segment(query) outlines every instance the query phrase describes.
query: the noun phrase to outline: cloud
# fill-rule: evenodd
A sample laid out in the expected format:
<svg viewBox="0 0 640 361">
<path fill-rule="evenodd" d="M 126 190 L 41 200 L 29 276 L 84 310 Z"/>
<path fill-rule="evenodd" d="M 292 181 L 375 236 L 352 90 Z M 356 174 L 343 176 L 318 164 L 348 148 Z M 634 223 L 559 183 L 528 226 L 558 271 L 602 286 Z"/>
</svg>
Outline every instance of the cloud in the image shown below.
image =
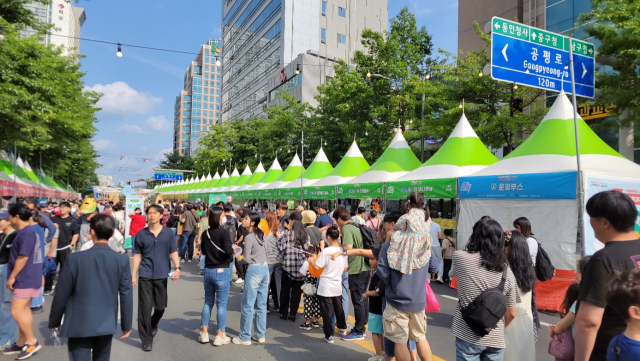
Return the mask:
<svg viewBox="0 0 640 361">
<path fill-rule="evenodd" d="M 156 158 L 163 159 L 165 158 L 167 154 L 170 154 L 174 152 L 173 148 L 167 148 L 158 152 Z"/>
<path fill-rule="evenodd" d="M 412 10 L 416 16 L 424 16 L 429 15 L 433 13 L 433 9 L 429 8 L 426 7 L 423 1 L 411 0 L 411 4 Z"/>
<path fill-rule="evenodd" d="M 167 130 L 171 128 L 171 123 L 167 120 L 165 116 L 161 115 L 159 116 L 152 116 L 146 120 L 145 124 L 150 128 L 153 130 L 158 131 L 162 131 Z"/>
<path fill-rule="evenodd" d="M 143 129 L 140 127 L 136 125 L 128 124 L 124 124 L 119 128 L 117 130 L 118 132 L 122 132 L 131 134 L 132 133 L 144 133 Z"/>
<path fill-rule="evenodd" d="M 84 91 L 93 91 L 103 94 L 97 105 L 103 112 L 117 114 L 147 114 L 162 103 L 163 99 L 155 97 L 148 93 L 139 92 L 130 87 L 126 82 L 118 81 L 113 83 L 104 85 L 97 84 L 91 87 L 85 87 Z"/>
<path fill-rule="evenodd" d="M 92 142 L 95 149 L 98 150 L 109 150 L 114 149 L 116 148 L 115 144 L 111 141 L 107 139 L 97 139 Z"/>
</svg>

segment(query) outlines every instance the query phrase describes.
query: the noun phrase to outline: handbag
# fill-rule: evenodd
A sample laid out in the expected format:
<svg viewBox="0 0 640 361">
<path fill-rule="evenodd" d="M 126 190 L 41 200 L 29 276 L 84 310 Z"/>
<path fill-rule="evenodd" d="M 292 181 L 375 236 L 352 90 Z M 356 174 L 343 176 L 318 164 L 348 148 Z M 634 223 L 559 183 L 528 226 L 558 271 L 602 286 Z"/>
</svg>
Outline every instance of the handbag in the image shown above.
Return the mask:
<svg viewBox="0 0 640 361">
<path fill-rule="evenodd" d="M 426 301 L 427 305 L 425 309 L 426 314 L 427 313 L 434 312 L 440 312 L 440 305 L 438 300 L 435 294 L 431 288 L 428 279 L 425 283 L 426 293 Z"/>
<path fill-rule="evenodd" d="M 182 235 L 183 231 L 183 224 L 180 222 L 178 222 L 176 233 L 178 235 Z"/>
<path fill-rule="evenodd" d="M 573 337 L 571 327 L 570 327 L 562 333 L 557 335 L 549 344 L 548 353 L 556 358 L 556 360 L 573 360 L 575 351 L 575 346 Z"/>
</svg>

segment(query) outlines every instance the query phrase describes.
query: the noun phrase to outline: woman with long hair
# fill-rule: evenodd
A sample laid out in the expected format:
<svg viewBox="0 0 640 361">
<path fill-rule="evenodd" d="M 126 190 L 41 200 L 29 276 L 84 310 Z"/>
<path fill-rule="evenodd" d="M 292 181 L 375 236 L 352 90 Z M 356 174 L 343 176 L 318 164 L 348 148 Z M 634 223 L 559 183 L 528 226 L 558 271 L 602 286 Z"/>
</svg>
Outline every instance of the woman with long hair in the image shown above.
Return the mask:
<svg viewBox="0 0 640 361">
<path fill-rule="evenodd" d="M 514 318 L 516 313 L 517 284 L 513 273 L 507 266 L 504 259 L 504 246 L 505 242 L 503 230 L 499 223 L 491 219 L 481 219 L 474 225 L 472 234 L 464 250 L 455 251 L 452 258 L 452 275 L 458 278 L 458 302 L 455 311 L 451 331 L 456 338 L 456 356 L 458 360 L 475 359 L 501 359 L 505 348 L 504 328 L 509 325 Z M 462 310 L 475 300 L 477 296 L 484 291 L 496 287 L 500 284 L 503 277 L 505 277 L 503 292 L 507 309 L 505 315 L 489 333 L 483 336 L 476 333 L 466 322 L 462 316 Z"/>
<path fill-rule="evenodd" d="M 277 248 L 278 230 L 281 226 L 275 213 L 271 212 L 266 212 L 265 219 L 268 224 L 269 232 L 267 236 L 267 242 L 269 246 L 267 257 L 267 261 L 269 272 L 269 277 L 272 297 L 274 305 L 274 311 L 279 313 L 279 296 L 281 292 L 282 264 L 282 256 Z"/>
<path fill-rule="evenodd" d="M 268 246 L 264 232 L 258 227 L 261 219 L 257 213 L 253 212 L 244 212 L 241 221 L 243 226 L 246 230 L 247 234 L 244 238 L 245 245 L 244 254 L 244 259 L 248 264 L 243 291 L 241 306 L 240 335 L 232 340 L 234 344 L 245 345 L 251 345 L 252 339 L 262 344 L 266 342 L 265 336 L 269 278 L 269 273 L 267 261 Z M 252 325 L 254 318 L 254 310 L 255 312 L 255 324 L 253 325 L 255 330 L 255 334 L 252 338 Z"/>
<path fill-rule="evenodd" d="M 208 329 L 214 303 L 217 307 L 217 315 L 216 319 L 218 328 L 213 344 L 219 346 L 230 343 L 230 338 L 225 333 L 227 314 L 227 304 L 230 285 L 231 273 L 229 266 L 233 259 L 234 252 L 229 232 L 221 226 L 222 210 L 218 208 L 212 208 L 209 212 L 207 220 L 207 229 L 203 231 L 199 247 L 204 258 L 203 281 L 205 293 L 205 302 L 202 310 L 200 339 L 200 343 L 209 343 Z"/>
<path fill-rule="evenodd" d="M 537 340 L 537 329 L 534 325 L 533 314 L 531 308 L 531 297 L 535 284 L 536 278 L 527 243 L 523 234 L 517 231 L 513 231 L 505 233 L 505 247 L 504 251 L 510 268 L 514 274 L 520 301 L 516 305 L 516 316 L 513 322 L 509 326 L 505 328 L 505 341 L 506 347 L 504 355 L 504 360 L 535 361 L 535 344 Z"/>
<path fill-rule="evenodd" d="M 514 229 L 522 234 L 526 239 L 528 245 L 530 256 L 532 260 L 532 265 L 535 266 L 536 264 L 536 258 L 538 251 L 538 243 L 532 231 L 532 227 L 530 221 L 525 217 L 518 217 L 513 223 Z"/>
<path fill-rule="evenodd" d="M 305 277 L 300 275 L 299 271 L 307 258 L 305 251 L 309 243 L 309 237 L 301 221 L 301 216 L 298 212 L 294 212 L 290 215 L 289 222 L 282 222 L 286 229 L 278 241 L 277 246 L 283 257 L 282 265 L 283 269 L 281 281 L 280 308 L 280 319 L 295 322 L 295 320 L 301 297 L 301 287 L 303 286 Z"/>
</svg>

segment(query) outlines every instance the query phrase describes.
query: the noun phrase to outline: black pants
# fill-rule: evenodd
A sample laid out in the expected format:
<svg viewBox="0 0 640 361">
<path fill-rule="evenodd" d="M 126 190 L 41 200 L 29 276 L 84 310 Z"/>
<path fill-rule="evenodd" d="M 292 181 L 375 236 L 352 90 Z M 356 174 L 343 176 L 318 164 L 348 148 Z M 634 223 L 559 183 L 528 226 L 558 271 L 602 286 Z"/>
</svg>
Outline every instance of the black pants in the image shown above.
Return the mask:
<svg viewBox="0 0 640 361">
<path fill-rule="evenodd" d="M 353 275 L 349 274 L 348 278 L 351 300 L 353 305 L 355 322 L 354 329 L 359 335 L 364 335 L 366 330 L 365 327 L 368 321 L 368 302 L 364 301 L 362 296 L 367 290 L 370 274 L 369 270 L 361 273 Z"/>
<path fill-rule="evenodd" d="M 45 278 L 44 287 L 44 292 L 52 291 L 55 277 L 56 276 L 55 272 L 50 274 L 49 274 L 44 277 Z"/>
<path fill-rule="evenodd" d="M 275 272 L 273 272 L 273 273 L 270 280 L 270 291 L 274 306 L 275 309 L 280 309 L 280 304 L 277 290 L 277 286 L 275 276 L 276 278 Z"/>
<path fill-rule="evenodd" d="M 335 315 L 338 329 L 347 329 L 345 318 L 344 311 L 342 304 L 342 296 L 330 297 L 317 296 L 318 300 L 319 300 L 320 310 L 323 320 L 323 330 L 326 338 L 332 337 L 334 334 L 334 328 L 331 322 L 328 322 L 328 320 L 332 320 L 335 312 Z"/>
<path fill-rule="evenodd" d="M 71 247 L 69 247 L 63 250 L 57 250 L 56 253 L 56 265 L 59 266 L 59 271 L 62 271 L 64 265 L 66 261 L 66 260 L 71 253 Z"/>
<path fill-rule="evenodd" d="M 245 279 L 247 267 L 246 262 L 244 262 L 241 264 L 237 261 L 239 261 L 237 257 L 234 262 L 235 262 L 235 266 L 237 277 L 244 280 Z"/>
<path fill-rule="evenodd" d="M 442 275 L 443 281 L 447 282 L 450 280 L 449 273 L 451 269 L 452 263 L 452 259 L 444 259 L 443 272 L 443 277 Z"/>
<path fill-rule="evenodd" d="M 143 345 L 152 344 L 153 342 L 152 330 L 158 327 L 159 322 L 162 317 L 167 306 L 167 278 L 161 279 L 149 279 L 140 277 L 138 283 L 138 330 L 140 339 Z M 152 307 L 154 311 L 152 316 Z"/>
<path fill-rule="evenodd" d="M 292 279 L 287 272 L 283 270 L 282 275 L 281 282 L 280 305 L 280 315 L 286 316 L 288 311 L 289 311 L 288 315 L 295 317 L 297 313 L 299 306 L 301 298 L 302 293 L 301 288 L 305 281 L 297 281 Z"/>
<path fill-rule="evenodd" d="M 68 338 L 68 345 L 69 361 L 106 361 L 110 360 L 111 345 L 112 343 L 113 335 L 103 335 L 105 336 L 100 336 L 80 338 Z"/>
</svg>

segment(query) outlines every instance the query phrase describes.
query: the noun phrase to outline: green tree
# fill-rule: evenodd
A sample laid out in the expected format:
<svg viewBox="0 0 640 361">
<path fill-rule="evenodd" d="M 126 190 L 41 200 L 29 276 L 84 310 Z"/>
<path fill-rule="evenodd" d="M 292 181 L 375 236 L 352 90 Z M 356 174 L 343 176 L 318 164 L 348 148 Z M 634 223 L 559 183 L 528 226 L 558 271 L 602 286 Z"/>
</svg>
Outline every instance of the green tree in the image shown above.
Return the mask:
<svg viewBox="0 0 640 361">
<path fill-rule="evenodd" d="M 597 50 L 596 62 L 609 66 L 596 68 L 600 71 L 596 72 L 597 104 L 608 108 L 613 105 L 610 112 L 617 116 L 624 115 L 621 124 L 625 126 L 632 122 L 640 122 L 640 2 L 636 0 L 592 0 L 592 10 L 580 17 L 584 29 L 588 35 L 598 40 L 600 44 Z"/>
<path fill-rule="evenodd" d="M 188 155 L 183 155 L 176 151 L 165 153 L 165 159 L 159 163 L 158 167 L 162 169 L 188 170 L 195 170 L 195 160 L 192 156 Z"/>
<path fill-rule="evenodd" d="M 3 0 L 0 4 L 0 19 L 4 19 L 5 23 L 23 26 L 29 26 L 33 28 L 40 28 L 44 25 L 37 20 L 32 12 L 23 6 L 32 3 L 36 3 L 47 4 L 51 2 L 47 0 Z M 0 31 L 2 28 L 1 23 L 0 25 Z"/>
</svg>

